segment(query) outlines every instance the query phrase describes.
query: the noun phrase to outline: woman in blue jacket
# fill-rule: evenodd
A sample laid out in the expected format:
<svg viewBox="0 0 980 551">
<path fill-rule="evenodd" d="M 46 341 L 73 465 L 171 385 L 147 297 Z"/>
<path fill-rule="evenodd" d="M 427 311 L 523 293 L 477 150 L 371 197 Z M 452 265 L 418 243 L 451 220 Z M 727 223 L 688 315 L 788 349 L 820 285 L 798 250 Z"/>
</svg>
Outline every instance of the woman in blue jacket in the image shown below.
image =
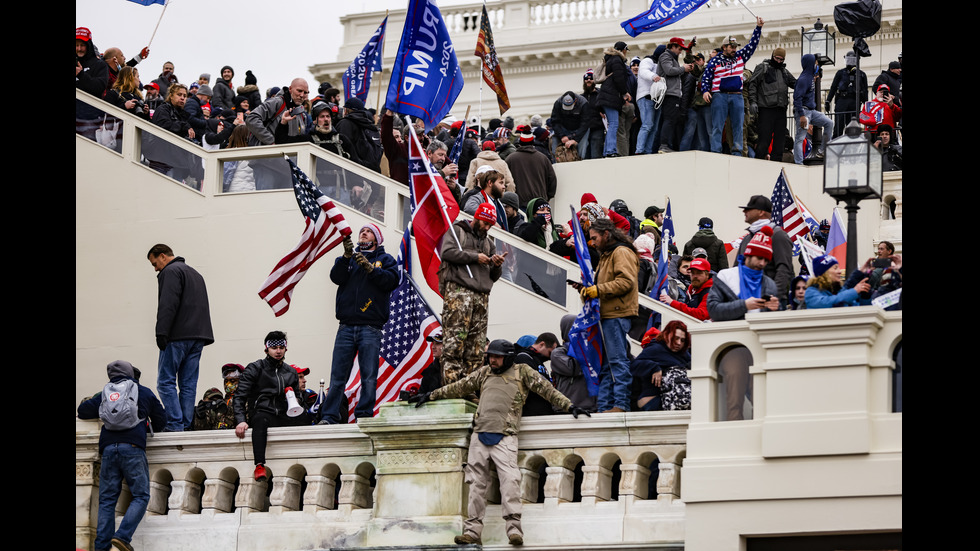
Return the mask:
<svg viewBox="0 0 980 551">
<path fill-rule="evenodd" d="M 838 265 L 837 259 L 829 255 L 823 255 L 813 260 L 814 276 L 808 282 L 805 297 L 806 309 L 813 309 L 849 306 L 869 305 L 870 301 L 868 277 L 862 272 L 856 271 L 842 284 L 842 271 Z"/>
</svg>

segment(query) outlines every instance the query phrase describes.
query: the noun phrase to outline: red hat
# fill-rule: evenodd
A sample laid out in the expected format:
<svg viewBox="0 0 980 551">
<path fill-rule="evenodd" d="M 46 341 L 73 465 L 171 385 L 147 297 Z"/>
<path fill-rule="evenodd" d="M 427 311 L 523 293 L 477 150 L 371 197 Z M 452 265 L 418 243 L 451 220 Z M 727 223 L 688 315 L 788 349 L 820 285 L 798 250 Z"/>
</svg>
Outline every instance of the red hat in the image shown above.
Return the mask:
<svg viewBox="0 0 980 551">
<path fill-rule="evenodd" d="M 152 88 L 158 91 L 160 89 L 158 84 L 153 82 L 149 82 L 151 83 L 144 84 L 144 89 L 147 88 Z"/>
<path fill-rule="evenodd" d="M 583 206 L 588 203 L 596 203 L 598 202 L 595 197 L 592 193 L 584 193 L 581 198 L 580 205 Z"/>
<path fill-rule="evenodd" d="M 521 143 L 531 143 L 534 139 L 534 135 L 532 130 L 529 125 L 520 125 L 515 129 L 515 133 L 519 134 L 519 139 Z"/>
<path fill-rule="evenodd" d="M 669 41 L 668 46 L 671 45 L 678 45 L 682 48 L 686 48 L 686 47 L 682 38 L 676 37 L 672 37 Z"/>
<path fill-rule="evenodd" d="M 771 237 L 773 232 L 772 228 L 768 226 L 763 226 L 753 237 L 744 251 L 744 256 L 755 256 L 764 258 L 771 261 L 773 253 L 772 248 L 772 241 Z"/>
<path fill-rule="evenodd" d="M 451 128 L 456 129 L 460 129 L 463 127 L 464 121 L 457 121 L 453 123 L 452 122 Z"/>
<path fill-rule="evenodd" d="M 496 147 L 493 141 L 488 140 L 483 142 L 482 146 L 482 150 L 485 151 L 489 150 L 491 151 L 495 151 Z"/>
<path fill-rule="evenodd" d="M 91 32 L 88 28 L 84 27 L 78 27 L 75 32 L 77 40 L 90 41 L 91 39 Z"/>
<path fill-rule="evenodd" d="M 701 271 L 710 272 L 711 268 L 710 263 L 706 259 L 702 258 L 695 258 L 691 263 L 689 269 L 695 269 Z"/>
<path fill-rule="evenodd" d="M 299 374 L 308 375 L 310 372 L 310 368 L 302 368 L 294 364 L 290 364 L 296 371 Z"/>
<path fill-rule="evenodd" d="M 496 211 L 494 206 L 490 203 L 482 203 L 477 208 L 473 216 L 475 220 L 481 220 L 492 225 L 496 223 Z"/>
</svg>

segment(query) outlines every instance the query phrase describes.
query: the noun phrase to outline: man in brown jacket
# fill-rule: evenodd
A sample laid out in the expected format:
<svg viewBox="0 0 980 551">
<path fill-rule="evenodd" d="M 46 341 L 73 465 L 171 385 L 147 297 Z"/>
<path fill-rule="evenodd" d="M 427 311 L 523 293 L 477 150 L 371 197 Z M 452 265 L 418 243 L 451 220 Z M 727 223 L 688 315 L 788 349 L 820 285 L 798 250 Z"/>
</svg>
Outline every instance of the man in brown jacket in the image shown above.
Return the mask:
<svg viewBox="0 0 980 551">
<path fill-rule="evenodd" d="M 597 406 L 599 412 L 624 412 L 630 409 L 630 391 L 632 379 L 628 361 L 630 318 L 638 314 L 638 282 L 639 257 L 628 236 L 609 219 L 603 218 L 592 223 L 589 231 L 592 239 L 601 254 L 596 275 L 596 284 L 581 290 L 583 300 L 599 297 L 600 322 L 605 360 L 600 370 Z"/>
<path fill-rule="evenodd" d="M 453 383 L 478 369 L 482 363 L 486 337 L 489 293 L 494 282 L 500 278 L 506 252 L 502 255 L 496 254 L 494 242 L 487 235 L 487 231 L 496 223 L 496 213 L 493 204 L 483 203 L 477 209 L 472 223 L 462 219 L 457 220 L 443 238 L 441 245 L 441 264 L 439 270 L 439 289 L 445 301 L 442 314 L 444 347 L 442 358 L 444 373 L 444 384 Z"/>
</svg>

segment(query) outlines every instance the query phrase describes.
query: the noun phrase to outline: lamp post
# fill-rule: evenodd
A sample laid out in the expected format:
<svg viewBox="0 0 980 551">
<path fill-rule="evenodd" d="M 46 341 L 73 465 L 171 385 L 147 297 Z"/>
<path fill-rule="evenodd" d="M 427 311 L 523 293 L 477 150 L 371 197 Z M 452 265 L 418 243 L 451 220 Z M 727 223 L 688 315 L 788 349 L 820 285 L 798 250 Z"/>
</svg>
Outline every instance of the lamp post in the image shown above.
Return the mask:
<svg viewBox="0 0 980 551">
<path fill-rule="evenodd" d="M 850 122 L 842 135 L 828 142 L 826 149 L 823 192 L 845 203 L 848 216 L 847 229 L 847 248 L 845 269 L 854 270 L 857 265 L 857 213 L 860 201 L 867 198 L 881 198 L 882 186 L 882 155 L 872 144 L 864 133 L 856 119 Z"/>
<path fill-rule="evenodd" d="M 801 27 L 801 55 L 813 54 L 821 68 L 815 79 L 815 98 L 816 110 L 820 110 L 823 102 L 821 93 L 822 69 L 823 65 L 834 65 L 836 53 L 835 40 L 835 33 L 831 33 L 818 17 L 811 30 Z M 812 147 L 810 153 L 804 160 L 804 164 L 816 164 L 821 161 L 816 156 L 817 147 Z M 822 135 L 822 128 L 814 128 L 814 142 L 818 142 L 825 138 Z"/>
</svg>

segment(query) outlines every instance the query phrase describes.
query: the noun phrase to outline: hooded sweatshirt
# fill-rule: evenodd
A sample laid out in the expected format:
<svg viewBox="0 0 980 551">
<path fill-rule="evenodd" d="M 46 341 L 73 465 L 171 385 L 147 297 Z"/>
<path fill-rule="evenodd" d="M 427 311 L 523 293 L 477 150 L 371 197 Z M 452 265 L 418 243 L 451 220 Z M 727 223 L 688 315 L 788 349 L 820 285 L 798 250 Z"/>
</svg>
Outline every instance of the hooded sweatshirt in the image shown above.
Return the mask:
<svg viewBox="0 0 980 551">
<path fill-rule="evenodd" d="M 803 69 L 794 89 L 794 115 L 798 118 L 804 115 L 803 108 L 810 110 L 815 109 L 815 87 L 816 59 L 813 54 L 804 54 L 801 59 Z"/>
</svg>

